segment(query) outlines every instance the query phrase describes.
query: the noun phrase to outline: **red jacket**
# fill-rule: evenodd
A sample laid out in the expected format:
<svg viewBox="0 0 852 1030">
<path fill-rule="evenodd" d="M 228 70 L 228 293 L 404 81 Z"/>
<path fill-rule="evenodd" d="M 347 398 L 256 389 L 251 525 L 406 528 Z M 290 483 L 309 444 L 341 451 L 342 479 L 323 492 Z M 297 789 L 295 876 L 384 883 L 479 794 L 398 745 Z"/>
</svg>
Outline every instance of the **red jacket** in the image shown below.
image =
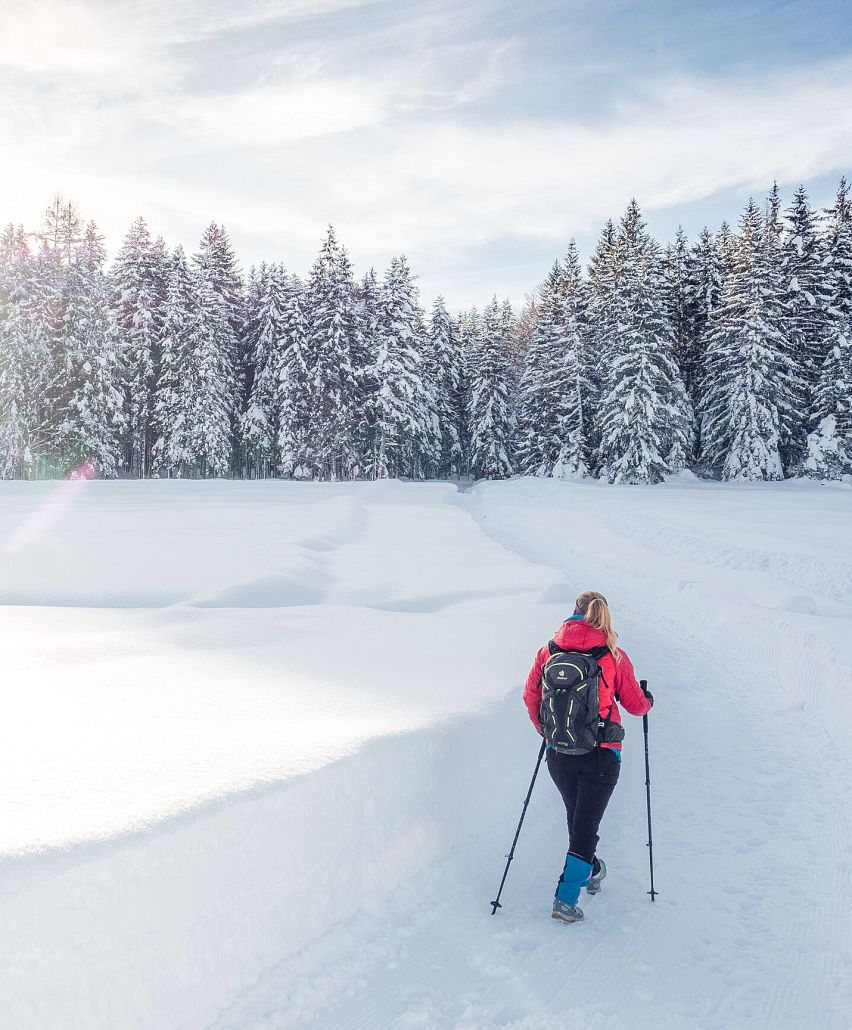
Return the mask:
<svg viewBox="0 0 852 1030">
<path fill-rule="evenodd" d="M 645 696 L 635 676 L 632 664 L 626 653 L 620 649 L 621 659 L 618 663 L 609 653 L 599 660 L 602 673 L 599 685 L 600 707 L 602 716 L 620 724 L 621 720 L 617 702 L 621 703 L 630 714 L 643 717 L 650 709 L 652 704 Z M 587 651 L 606 644 L 605 633 L 580 620 L 568 620 L 558 629 L 553 639 L 558 646 L 565 650 Z M 550 652 L 546 644 L 538 652 L 525 684 L 523 698 L 534 726 L 540 733 L 539 713 L 541 698 L 541 675 L 544 666 L 550 656 Z M 602 747 L 621 749 L 621 743 L 602 743 Z"/>
</svg>

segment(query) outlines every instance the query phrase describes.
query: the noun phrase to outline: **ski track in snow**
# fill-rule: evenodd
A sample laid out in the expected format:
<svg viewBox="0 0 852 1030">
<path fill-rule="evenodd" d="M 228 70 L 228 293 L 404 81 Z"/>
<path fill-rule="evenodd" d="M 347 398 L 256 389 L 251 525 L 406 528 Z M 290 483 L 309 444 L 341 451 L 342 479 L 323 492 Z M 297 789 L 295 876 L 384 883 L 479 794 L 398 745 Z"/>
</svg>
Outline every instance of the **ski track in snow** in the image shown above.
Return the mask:
<svg viewBox="0 0 852 1030">
<path fill-rule="evenodd" d="M 163 982 L 139 985 L 123 956 L 106 956 L 90 976 L 129 985 L 98 1010 L 82 984 L 76 988 L 84 1017 L 51 1024 L 65 1028 L 142 1028 L 148 989 L 162 992 L 162 1029 L 215 1030 L 430 1028 L 437 1030 L 559 1030 L 572 1027 L 846 1029 L 851 1023 L 852 938 L 850 805 L 852 725 L 844 672 L 851 660 L 852 564 L 785 516 L 775 537 L 763 530 L 797 495 L 788 489 L 730 492 L 724 498 L 737 517 L 737 533 L 710 514 L 723 491 L 694 487 L 624 490 L 525 482 L 480 485 L 452 499 L 517 570 L 527 563 L 526 583 L 426 589 L 353 592 L 322 556 L 370 535 L 370 516 L 353 504 L 338 536 L 319 534 L 317 592 L 296 605 L 359 604 L 394 618 L 414 614 L 453 618 L 473 630 L 502 615 L 501 601 L 538 612 L 515 630 L 525 640 L 536 623 L 541 644 L 580 588 L 601 589 L 612 601 L 623 644 L 658 699 L 650 720 L 657 903 L 649 901 L 641 720 L 628 716 L 622 776 L 602 825 L 600 852 L 610 871 L 597 898 L 581 898 L 587 921 L 566 927 L 549 919 L 551 897 L 568 842 L 560 801 L 543 767 L 496 917 L 489 914 L 538 750 L 518 689 L 477 712 L 364 743 L 357 752 L 298 779 L 182 817 L 149 834 L 35 865 L 14 865 L 0 895 L 25 925 L 28 894 L 47 912 L 70 897 L 76 907 L 67 921 L 81 940 L 80 915 L 111 904 L 133 905 L 137 881 L 162 898 L 178 913 L 165 931 L 152 919 L 149 942 L 135 943 L 144 962 L 163 953 Z M 261 575 L 199 595 L 193 607 L 241 605 L 294 592 Z M 242 985 L 188 1016 L 177 1001 L 217 973 Z M 22 950 L 6 955 L 9 978 L 0 991 L 6 1005 L 16 969 L 24 981 L 39 951 L 37 927 Z M 207 863 L 211 912 L 194 909 L 184 870 Z M 16 1030 L 39 1026 L 27 1001 L 17 1009 Z M 181 949 L 199 930 L 205 946 L 195 959 Z M 392 525 L 386 521 L 370 539 L 374 549 Z M 825 492 L 843 518 L 843 496 Z M 222 926 L 237 927 L 232 939 L 217 936 Z M 428 646 L 440 648 L 442 622 Z M 68 968 L 69 981 L 88 972 Z"/>
</svg>

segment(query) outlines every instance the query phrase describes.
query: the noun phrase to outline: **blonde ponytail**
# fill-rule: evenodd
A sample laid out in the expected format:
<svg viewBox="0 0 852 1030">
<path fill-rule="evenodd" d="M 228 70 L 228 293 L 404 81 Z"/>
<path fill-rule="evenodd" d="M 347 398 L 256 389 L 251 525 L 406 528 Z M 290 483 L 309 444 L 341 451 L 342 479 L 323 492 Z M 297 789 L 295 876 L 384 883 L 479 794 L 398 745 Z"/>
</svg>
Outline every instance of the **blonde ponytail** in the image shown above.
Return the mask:
<svg viewBox="0 0 852 1030">
<path fill-rule="evenodd" d="M 617 662 L 621 660 L 621 655 L 617 645 L 618 634 L 614 630 L 612 626 L 611 615 L 606 598 L 601 594 L 594 591 L 586 591 L 579 596 L 576 603 L 576 609 L 582 615 L 586 623 L 600 630 L 605 634 L 607 646 Z"/>
</svg>

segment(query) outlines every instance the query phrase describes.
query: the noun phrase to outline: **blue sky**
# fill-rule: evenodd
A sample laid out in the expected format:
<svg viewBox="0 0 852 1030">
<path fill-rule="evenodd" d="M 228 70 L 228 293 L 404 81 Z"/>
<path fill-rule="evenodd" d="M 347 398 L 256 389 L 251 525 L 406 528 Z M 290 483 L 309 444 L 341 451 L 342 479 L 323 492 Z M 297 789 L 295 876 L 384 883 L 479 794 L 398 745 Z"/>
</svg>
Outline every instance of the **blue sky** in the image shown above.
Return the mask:
<svg viewBox="0 0 852 1030">
<path fill-rule="evenodd" d="M 210 218 L 226 225 L 244 264 L 280 259 L 301 275 L 308 270 L 327 222 L 335 223 L 360 272 L 404 250 L 419 275 L 425 302 L 441 291 L 453 307 L 487 301 L 493 291 L 518 301 L 537 284 L 573 235 L 587 256 L 605 218 L 618 216 L 635 194 L 656 236 L 670 238 L 681 221 L 690 235 L 725 218 L 735 220 L 749 193 L 764 194 L 776 177 L 787 195 L 803 180 L 820 206 L 829 202 L 840 174 L 852 172 L 852 24 L 847 4 L 667 0 L 663 2 L 448 0 L 243 0 L 34 0 L 25 7 L 3 0 L 0 10 L 0 219 L 35 225 L 52 194 L 60 190 L 99 222 L 113 251 L 133 217 L 144 213 L 154 231 L 192 248 Z"/>
</svg>

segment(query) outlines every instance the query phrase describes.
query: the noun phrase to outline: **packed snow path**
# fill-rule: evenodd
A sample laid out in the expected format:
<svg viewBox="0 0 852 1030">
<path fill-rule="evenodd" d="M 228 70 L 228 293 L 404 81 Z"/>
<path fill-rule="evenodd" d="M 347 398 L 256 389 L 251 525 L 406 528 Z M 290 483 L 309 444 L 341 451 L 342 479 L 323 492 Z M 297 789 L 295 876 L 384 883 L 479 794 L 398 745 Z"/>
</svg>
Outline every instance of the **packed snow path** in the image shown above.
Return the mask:
<svg viewBox="0 0 852 1030">
<path fill-rule="evenodd" d="M 407 611 L 412 645 L 429 626 L 420 654 L 440 684 L 415 714 L 391 665 L 378 656 L 372 703 L 398 717 L 411 732 L 392 737 L 393 717 L 340 740 L 351 754 L 282 785 L 265 787 L 111 842 L 5 862 L 2 900 L 6 939 L 0 995 L 20 1027 L 354 1028 L 413 1027 L 538 1030 L 615 1025 L 642 1027 L 848 1027 L 852 1014 L 847 986 L 852 969 L 848 668 L 852 611 L 851 492 L 814 487 L 728 488 L 682 483 L 645 491 L 524 481 L 481 485 L 462 495 L 435 488 L 419 518 L 418 486 L 401 489 L 370 548 L 385 548 L 393 518 L 424 531 L 464 536 L 450 563 L 431 558 L 432 580 L 402 597 L 386 589 L 382 613 Z M 567 843 L 558 796 L 542 771 L 497 916 L 490 909 L 539 743 L 519 701 L 520 682 L 535 648 L 564 616 L 574 594 L 588 586 L 610 596 L 624 644 L 658 699 L 650 724 L 658 903 L 648 901 L 641 721 L 629 719 L 622 776 L 605 820 L 600 850 L 611 870 L 600 896 L 583 901 L 588 921 L 569 928 L 548 919 L 551 895 Z M 459 580 L 492 569 L 479 594 Z M 473 674 L 495 677 L 492 704 Z M 289 773 L 253 770 L 257 783 Z M 365 590 L 367 566 L 351 561 Z M 94 938 L 105 931 L 114 936 L 104 948 Z M 366 523 L 346 537 L 351 549 Z"/>
</svg>

